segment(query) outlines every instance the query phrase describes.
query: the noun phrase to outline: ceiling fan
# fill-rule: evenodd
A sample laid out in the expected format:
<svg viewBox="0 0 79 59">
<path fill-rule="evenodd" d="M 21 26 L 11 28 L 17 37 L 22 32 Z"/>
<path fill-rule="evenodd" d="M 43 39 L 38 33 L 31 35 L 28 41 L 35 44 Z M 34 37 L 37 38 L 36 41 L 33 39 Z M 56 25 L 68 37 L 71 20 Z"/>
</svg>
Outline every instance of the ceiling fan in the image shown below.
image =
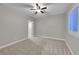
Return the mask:
<svg viewBox="0 0 79 59">
<path fill-rule="evenodd" d="M 14 7 L 17 11 L 19 7 L 20 8 L 22 8 L 20 9 L 25 11 L 26 8 L 27 12 L 29 10 L 34 10 L 36 15 L 38 13 L 47 14 L 46 9 L 49 9 L 47 8 L 53 4 L 54 3 L 33 3 L 35 4 L 31 3 L 7 3 L 3 5 L 8 6 L 9 6 L 13 8 Z"/>
<path fill-rule="evenodd" d="M 45 13 L 45 9 L 47 9 L 47 7 L 45 6 L 43 7 L 41 6 L 37 3 L 36 3 L 33 9 L 30 10 L 35 10 L 35 14 L 37 14 L 39 12 L 43 13 L 41 14 Z"/>
</svg>

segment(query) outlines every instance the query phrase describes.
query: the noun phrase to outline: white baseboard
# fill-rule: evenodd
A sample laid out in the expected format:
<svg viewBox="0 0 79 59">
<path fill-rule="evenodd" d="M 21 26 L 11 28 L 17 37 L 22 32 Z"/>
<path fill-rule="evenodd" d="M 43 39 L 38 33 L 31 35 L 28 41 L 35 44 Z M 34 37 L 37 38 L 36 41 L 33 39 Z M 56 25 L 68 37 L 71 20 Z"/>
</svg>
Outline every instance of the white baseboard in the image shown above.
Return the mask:
<svg viewBox="0 0 79 59">
<path fill-rule="evenodd" d="M 74 54 L 69 44 L 65 39 L 64 41 L 66 44 L 72 55 L 74 55 Z"/>
<path fill-rule="evenodd" d="M 39 35 L 36 37 L 46 38 L 58 40 L 63 40 L 65 39 L 53 37 L 43 36 Z"/>
<path fill-rule="evenodd" d="M 23 38 L 25 39 L 21 39 L 10 43 L 0 46 L 0 49 L 5 48 L 9 46 L 13 45 L 22 41 L 26 40 L 28 38 Z"/>
</svg>

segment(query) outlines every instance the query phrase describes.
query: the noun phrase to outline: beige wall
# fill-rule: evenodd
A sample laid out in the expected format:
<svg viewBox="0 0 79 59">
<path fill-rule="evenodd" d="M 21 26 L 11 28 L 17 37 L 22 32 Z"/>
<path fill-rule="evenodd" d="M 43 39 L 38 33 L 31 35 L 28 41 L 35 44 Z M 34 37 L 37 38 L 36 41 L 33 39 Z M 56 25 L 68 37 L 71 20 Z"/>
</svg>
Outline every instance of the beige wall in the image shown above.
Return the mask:
<svg viewBox="0 0 79 59">
<path fill-rule="evenodd" d="M 20 15 L 10 8 L 6 7 L 4 7 L 0 6 L 0 46 L 10 43 L 14 41 L 22 39 L 27 37 L 28 32 L 26 31 L 28 31 L 27 26 L 28 26 L 27 23 L 28 25 L 27 20 L 32 19 L 26 16 L 26 18 L 21 17 Z"/>
<path fill-rule="evenodd" d="M 65 22 L 64 18 L 64 14 L 60 14 L 62 15 L 58 15 L 50 16 L 46 17 L 37 19 L 35 23 L 35 29 L 36 31 L 35 32 L 36 36 L 45 36 L 49 37 L 60 38 L 61 39 L 62 38 L 63 40 L 64 36 L 64 34 L 65 30 L 64 32 L 65 28 L 65 24 L 64 20 Z"/>
</svg>

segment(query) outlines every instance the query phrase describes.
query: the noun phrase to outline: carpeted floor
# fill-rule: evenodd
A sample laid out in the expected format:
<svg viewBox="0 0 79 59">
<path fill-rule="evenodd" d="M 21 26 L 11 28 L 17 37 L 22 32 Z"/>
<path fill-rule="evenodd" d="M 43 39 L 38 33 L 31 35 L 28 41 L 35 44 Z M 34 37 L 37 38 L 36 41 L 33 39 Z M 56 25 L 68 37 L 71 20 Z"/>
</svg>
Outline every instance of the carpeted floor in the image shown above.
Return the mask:
<svg viewBox="0 0 79 59">
<path fill-rule="evenodd" d="M 0 55 L 70 55 L 71 54 L 64 41 L 51 39 L 41 38 L 35 37 L 37 38 L 27 39 L 23 41 L 8 47 L 1 49 L 0 50 Z"/>
</svg>

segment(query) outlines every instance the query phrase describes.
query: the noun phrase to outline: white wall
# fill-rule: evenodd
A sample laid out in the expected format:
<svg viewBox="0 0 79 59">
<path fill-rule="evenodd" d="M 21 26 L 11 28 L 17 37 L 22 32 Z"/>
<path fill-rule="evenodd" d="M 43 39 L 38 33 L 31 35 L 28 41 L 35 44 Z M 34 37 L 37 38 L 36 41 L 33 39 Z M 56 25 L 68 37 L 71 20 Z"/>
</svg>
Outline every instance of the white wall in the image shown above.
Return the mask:
<svg viewBox="0 0 79 59">
<path fill-rule="evenodd" d="M 66 15 L 67 16 L 66 19 L 66 41 L 67 41 L 69 45 L 72 50 L 73 53 L 75 54 L 79 54 L 79 46 L 78 48 L 79 42 L 79 18 L 78 21 L 78 32 L 74 33 L 72 32 L 68 32 L 68 15 L 72 9 L 75 5 L 76 4 L 73 4 L 68 11 Z"/>
<path fill-rule="evenodd" d="M 35 35 L 37 36 L 41 35 L 39 36 L 44 36 L 58 38 L 64 38 L 64 34 L 65 30 L 64 32 L 65 28 L 64 26 L 65 26 L 64 22 L 65 24 L 64 20 L 65 22 L 64 17 L 64 15 L 62 14 L 63 15 L 58 15 L 50 16 L 42 18 L 37 19 L 35 23 Z"/>
<path fill-rule="evenodd" d="M 28 25 L 27 20 L 28 20 L 32 19 L 26 16 L 26 18 L 24 18 L 19 15 L 17 14 L 19 13 L 17 13 L 11 9 L 7 7 L 4 7 L 0 6 L 0 46 L 10 43 L 14 41 L 22 39 L 26 37 L 27 37 L 28 32 L 28 28 L 27 30 L 28 26 L 27 23 Z"/>
</svg>

